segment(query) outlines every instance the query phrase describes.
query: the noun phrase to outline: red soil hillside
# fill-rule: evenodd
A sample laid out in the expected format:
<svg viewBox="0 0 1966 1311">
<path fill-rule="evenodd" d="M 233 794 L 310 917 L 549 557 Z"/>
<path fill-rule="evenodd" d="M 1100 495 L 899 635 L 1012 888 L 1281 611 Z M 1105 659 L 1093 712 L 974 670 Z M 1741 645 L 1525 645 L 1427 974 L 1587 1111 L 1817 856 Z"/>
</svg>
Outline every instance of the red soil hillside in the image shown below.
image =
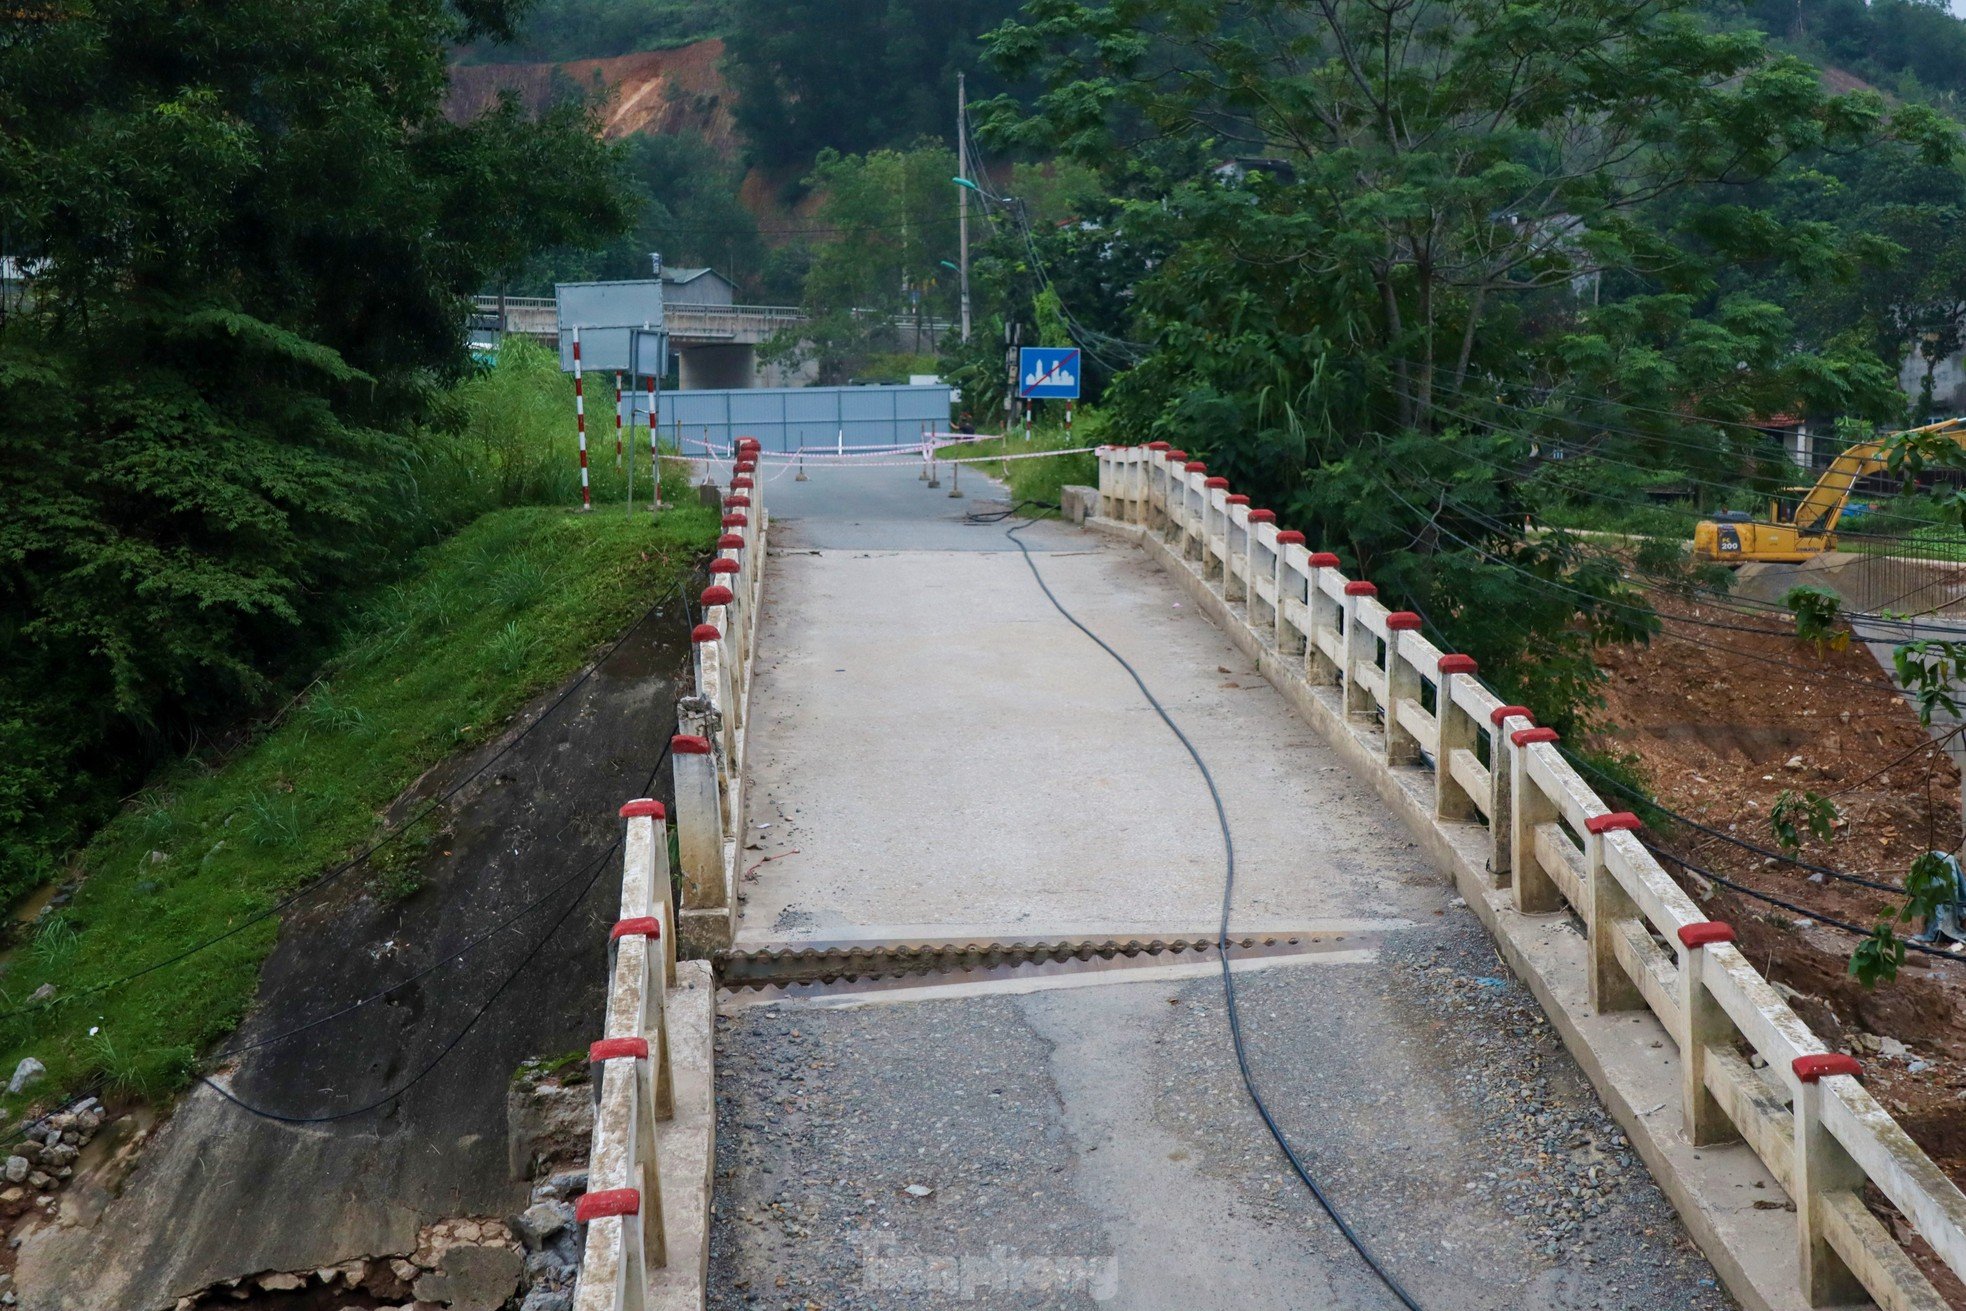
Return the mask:
<svg viewBox="0 0 1966 1311">
<path fill-rule="evenodd" d="M 540 110 L 572 89 L 607 96 L 603 112 L 603 136 L 610 138 L 689 131 L 700 134 L 728 157 L 738 148 L 732 113 L 733 96 L 719 69 L 724 49 L 722 40 L 709 39 L 675 49 L 560 63 L 490 64 L 453 67 L 447 114 L 455 120 L 469 119 L 491 107 L 502 92 L 511 91 L 530 109 Z"/>
</svg>

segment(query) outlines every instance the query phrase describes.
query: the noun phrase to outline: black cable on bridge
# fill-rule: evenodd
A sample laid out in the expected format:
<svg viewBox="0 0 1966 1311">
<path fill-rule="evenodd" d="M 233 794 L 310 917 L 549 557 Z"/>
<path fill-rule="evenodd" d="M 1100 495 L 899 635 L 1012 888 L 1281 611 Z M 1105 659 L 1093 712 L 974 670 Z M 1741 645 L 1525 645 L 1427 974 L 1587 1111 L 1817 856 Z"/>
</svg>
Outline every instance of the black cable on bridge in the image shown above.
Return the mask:
<svg viewBox="0 0 1966 1311">
<path fill-rule="evenodd" d="M 1200 752 L 1156 697 L 1130 662 L 1062 604 L 1045 580 L 1028 546 L 1016 535 L 1029 525 L 1028 521 L 1006 530 L 1006 534 L 1018 547 L 1039 586 L 1056 611 L 1121 666 L 1163 723 L 1183 746 L 1204 781 L 1214 808 L 1224 847 L 1225 876 L 1217 943 L 1228 1021 L 1241 1078 L 1252 1103 L 1269 1132 L 1306 1188 L 1375 1276 L 1407 1311 L 1424 1311 L 1419 1302 L 1390 1271 L 1338 1209 L 1277 1122 L 1263 1098 L 1251 1067 L 1241 1028 L 1236 985 L 1231 968 L 1229 930 L 1236 871 L 1232 829 L 1216 781 Z"/>
</svg>

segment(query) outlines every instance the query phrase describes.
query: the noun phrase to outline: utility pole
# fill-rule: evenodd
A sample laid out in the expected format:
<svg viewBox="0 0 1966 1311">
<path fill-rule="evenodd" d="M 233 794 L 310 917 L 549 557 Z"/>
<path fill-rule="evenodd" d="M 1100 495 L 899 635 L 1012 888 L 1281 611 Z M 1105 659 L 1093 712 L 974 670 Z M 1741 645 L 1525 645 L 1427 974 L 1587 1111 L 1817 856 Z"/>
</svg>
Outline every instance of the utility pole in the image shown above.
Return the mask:
<svg viewBox="0 0 1966 1311">
<path fill-rule="evenodd" d="M 957 190 L 959 205 L 959 232 L 960 324 L 961 340 L 965 343 L 969 342 L 971 333 L 971 307 L 969 277 L 969 255 L 967 186 L 959 186 Z M 958 131 L 959 177 L 969 180 L 970 166 L 967 142 L 965 74 L 958 72 Z"/>
</svg>

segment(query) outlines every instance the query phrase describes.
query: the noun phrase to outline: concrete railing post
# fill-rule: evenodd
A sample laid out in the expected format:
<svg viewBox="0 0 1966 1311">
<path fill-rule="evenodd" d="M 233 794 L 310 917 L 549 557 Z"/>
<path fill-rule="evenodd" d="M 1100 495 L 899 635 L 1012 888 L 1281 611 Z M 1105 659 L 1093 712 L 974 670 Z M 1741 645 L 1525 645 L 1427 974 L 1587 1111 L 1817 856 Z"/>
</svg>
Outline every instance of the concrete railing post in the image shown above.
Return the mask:
<svg viewBox="0 0 1966 1311">
<path fill-rule="evenodd" d="M 1514 829 L 1514 759 L 1517 752 L 1509 739 L 1514 731 L 1534 727 L 1529 709 L 1518 705 L 1497 707 L 1491 714 L 1489 765 L 1490 785 L 1489 827 L 1491 842 L 1489 873 L 1494 886 L 1499 887 L 1511 882 L 1513 875 Z"/>
<path fill-rule="evenodd" d="M 1187 454 L 1177 449 L 1171 449 L 1162 456 L 1163 497 L 1161 533 L 1179 558 L 1185 558 L 1186 542 L 1186 478 Z"/>
<path fill-rule="evenodd" d="M 1203 485 L 1206 477 L 1206 464 L 1200 461 L 1189 461 L 1183 465 L 1178 485 L 1182 520 L 1182 559 L 1191 562 L 1200 559 L 1205 552 L 1206 520 L 1207 516 L 1206 495 Z"/>
<path fill-rule="evenodd" d="M 1349 596 L 1343 605 L 1322 587 L 1324 570 L 1335 570 L 1339 563 L 1338 556 L 1329 552 L 1313 552 L 1308 558 L 1306 657 L 1306 673 L 1308 681 L 1315 685 L 1335 685 L 1344 681 L 1344 672 L 1340 664 L 1331 658 L 1317 639 L 1320 633 L 1328 634 L 1335 640 L 1343 640 L 1346 630 L 1343 621 L 1348 619 L 1351 606 Z"/>
<path fill-rule="evenodd" d="M 1136 446 L 1129 452 L 1128 475 L 1126 486 L 1125 522 L 1132 524 L 1145 524 L 1147 516 L 1147 504 L 1149 496 L 1148 477 L 1154 463 L 1154 452 L 1146 446 Z"/>
<path fill-rule="evenodd" d="M 1226 588 L 1222 567 L 1227 558 L 1228 526 L 1228 509 L 1226 503 L 1228 480 L 1222 476 L 1204 478 L 1198 490 L 1199 520 L 1201 527 L 1200 572 L 1205 583 L 1217 583 Z"/>
<path fill-rule="evenodd" d="M 1239 525 L 1237 518 L 1238 507 L 1242 507 L 1242 513 L 1246 517 L 1249 499 L 1245 494 L 1226 494 L 1223 499 L 1220 571 L 1223 597 L 1227 602 L 1245 601 L 1249 598 L 1248 579 L 1243 570 L 1246 563 L 1252 535 L 1246 520 Z M 1243 535 L 1242 549 L 1237 549 L 1236 536 L 1239 528 Z"/>
<path fill-rule="evenodd" d="M 1273 555 L 1274 641 L 1279 654 L 1303 656 L 1308 648 L 1308 634 L 1290 620 L 1288 601 L 1293 598 L 1298 578 L 1302 576 L 1289 562 L 1290 547 L 1303 547 L 1305 540 L 1303 533 L 1295 530 L 1280 530 L 1275 534 Z M 1310 599 L 1308 589 L 1304 602 L 1308 609 Z"/>
<path fill-rule="evenodd" d="M 1436 819 L 1452 822 L 1480 822 L 1481 811 L 1476 798 L 1471 797 L 1452 771 L 1455 753 L 1461 750 L 1473 755 L 1478 753 L 1480 727 L 1474 718 L 1453 700 L 1456 677 L 1472 677 L 1477 671 L 1477 663 L 1472 657 L 1461 654 L 1444 654 L 1437 660 L 1436 719 L 1438 734 L 1435 764 L 1436 802 Z"/>
<path fill-rule="evenodd" d="M 709 707 L 697 707 L 695 719 L 689 727 L 707 737 L 714 735 L 717 742 L 720 786 L 728 798 L 729 792 L 728 774 L 739 728 L 731 686 L 734 670 L 725 653 L 722 625 L 728 623 L 729 606 L 705 611 L 707 622 L 696 625 L 691 633 L 696 669 L 697 697 L 708 701 Z"/>
<path fill-rule="evenodd" d="M 1643 1009 L 1647 1003 L 1617 955 L 1616 946 L 1623 922 L 1640 914 L 1636 905 L 1606 863 L 1606 844 L 1614 840 L 1636 842 L 1635 838 L 1615 839 L 1608 835 L 1631 832 L 1642 825 L 1632 812 L 1616 812 L 1589 817 L 1585 825 L 1585 894 L 1588 904 L 1584 909 L 1590 965 L 1588 982 L 1591 1004 L 1598 1013 Z"/>
<path fill-rule="evenodd" d="M 1344 626 L 1342 640 L 1343 703 L 1346 714 L 1354 716 L 1370 715 L 1376 708 L 1370 691 L 1358 678 L 1358 669 L 1376 663 L 1376 639 L 1360 619 L 1361 598 L 1377 595 L 1376 586 L 1368 581 L 1352 580 L 1344 585 Z"/>
<path fill-rule="evenodd" d="M 1274 511 L 1257 508 L 1245 512 L 1245 549 L 1240 565 L 1248 608 L 1248 622 L 1252 628 L 1276 630 L 1276 610 L 1280 607 L 1282 593 L 1278 584 L 1281 547 L 1265 547 L 1260 537 L 1265 525 L 1274 525 Z M 1271 582 L 1273 601 L 1265 601 L 1259 580 Z"/>
<path fill-rule="evenodd" d="M 1717 1144 L 1738 1137 L 1733 1123 L 1708 1088 L 1706 1077 L 1709 1050 L 1730 1043 L 1734 1026 L 1705 980 L 1709 955 L 1707 948 L 1735 941 L 1733 926 L 1715 920 L 1681 926 L 1676 932 L 1681 949 L 1678 975 L 1682 1030 L 1677 1036 L 1680 1056 L 1683 1127 L 1688 1143 L 1696 1147 Z"/>
<path fill-rule="evenodd" d="M 1795 1078 L 1793 1167 L 1789 1191 L 1796 1208 L 1802 1293 L 1812 1308 L 1866 1303 L 1869 1293 L 1828 1239 L 1829 1200 L 1834 1194 L 1862 1191 L 1867 1176 L 1821 1121 L 1826 1079 L 1854 1078 L 1862 1070 L 1855 1058 L 1835 1052 L 1795 1057 L 1790 1068 Z"/>
<path fill-rule="evenodd" d="M 1561 890 L 1538 856 L 1535 836 L 1537 827 L 1560 818 L 1559 807 L 1534 780 L 1528 767 L 1529 749 L 1537 744 L 1556 742 L 1556 730 L 1533 726 L 1510 733 L 1513 802 L 1512 833 L 1514 904 L 1518 912 L 1526 914 L 1551 913 L 1562 908 Z"/>
<path fill-rule="evenodd" d="M 672 746 L 678 851 L 681 868 L 684 917 L 694 921 L 690 926 L 694 935 L 699 929 L 712 946 L 728 946 L 732 933 L 730 891 L 726 886 L 724 854 L 724 811 L 714 744 L 703 735 L 685 733 L 674 736 Z"/>
<path fill-rule="evenodd" d="M 666 811 L 660 802 L 644 798 L 625 803 L 619 812 L 626 822 L 621 916 L 611 937 L 618 979 L 624 960 L 632 976 L 642 980 L 633 999 L 610 993 L 605 1033 L 609 1037 L 644 1038 L 650 1043 L 653 1084 L 650 1099 L 658 1119 L 673 1117 L 673 1087 L 665 996 L 674 979 L 675 914 L 669 874 Z"/>
<path fill-rule="evenodd" d="M 1166 519 L 1167 457 L 1171 447 L 1169 443 L 1156 441 L 1148 443 L 1144 464 L 1144 499 L 1141 522 L 1149 531 L 1160 532 L 1165 530 Z"/>
<path fill-rule="evenodd" d="M 1389 614 L 1386 619 L 1386 691 L 1384 711 L 1384 759 L 1389 766 L 1418 764 L 1422 757 L 1422 746 L 1402 721 L 1399 711 L 1403 703 L 1421 704 L 1423 676 L 1405 653 L 1405 634 L 1418 631 L 1422 619 L 1416 612 L 1400 611 Z"/>
</svg>

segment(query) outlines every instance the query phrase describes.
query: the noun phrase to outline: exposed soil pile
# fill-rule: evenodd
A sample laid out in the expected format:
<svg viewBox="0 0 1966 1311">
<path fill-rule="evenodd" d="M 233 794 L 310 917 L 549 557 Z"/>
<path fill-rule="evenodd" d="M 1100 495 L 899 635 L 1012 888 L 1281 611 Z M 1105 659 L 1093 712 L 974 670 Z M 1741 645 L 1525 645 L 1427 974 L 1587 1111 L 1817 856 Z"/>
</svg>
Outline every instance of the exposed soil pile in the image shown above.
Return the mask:
<svg viewBox="0 0 1966 1311">
<path fill-rule="evenodd" d="M 501 93 L 513 92 L 527 109 L 537 112 L 574 93 L 604 99 L 602 135 L 612 140 L 642 133 L 668 134 L 688 131 L 702 136 L 727 157 L 734 155 L 738 145 L 733 116 L 734 97 L 720 70 L 724 47 L 722 40 L 710 39 L 674 49 L 559 63 L 486 64 L 453 67 L 447 113 L 456 122 L 472 118 L 494 107 Z"/>
<path fill-rule="evenodd" d="M 1832 842 L 1805 838 L 1798 859 L 1892 885 L 1924 850 L 1957 850 L 1961 837 L 1958 771 L 1860 643 L 1838 652 L 1796 640 L 1786 619 L 1744 617 L 1738 612 L 1655 595 L 1661 614 L 1758 629 L 1730 632 L 1666 619 L 1666 633 L 1646 647 L 1607 648 L 1597 661 L 1607 672 L 1605 724 L 1592 745 L 1636 755 L 1661 804 L 1733 837 L 1778 851 L 1769 812 L 1783 789 L 1831 796 L 1840 813 Z M 1912 954 L 1897 982 L 1866 990 L 1846 973 L 1855 937 L 1685 873 L 1682 878 L 1701 904 L 1736 926 L 1750 959 L 1793 995 L 1795 1008 L 1826 1040 L 1865 1059 L 1865 1083 L 1956 1181 L 1966 1182 L 1966 1029 L 1960 1022 L 1966 963 Z M 1717 874 L 1820 915 L 1867 927 L 1896 908 L 1897 900 L 1687 828 L 1659 835 L 1662 846 Z"/>
</svg>

